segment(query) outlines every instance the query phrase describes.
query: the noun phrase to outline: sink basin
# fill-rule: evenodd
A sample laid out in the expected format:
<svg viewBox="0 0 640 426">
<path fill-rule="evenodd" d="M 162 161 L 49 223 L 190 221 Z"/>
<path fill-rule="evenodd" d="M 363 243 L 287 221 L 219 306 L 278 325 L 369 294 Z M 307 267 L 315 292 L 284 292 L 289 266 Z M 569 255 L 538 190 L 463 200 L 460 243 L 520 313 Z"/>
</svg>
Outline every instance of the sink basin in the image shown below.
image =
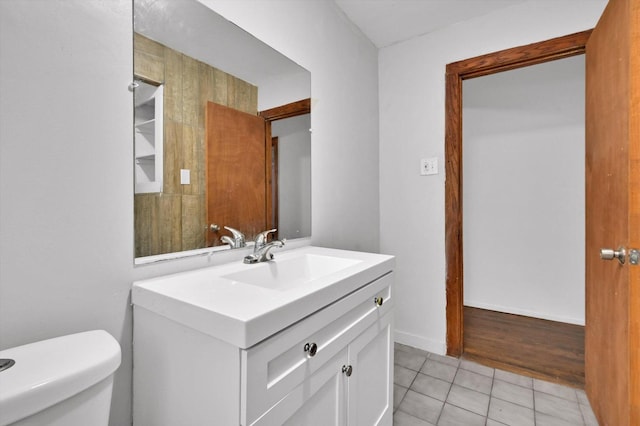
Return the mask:
<svg viewBox="0 0 640 426">
<path fill-rule="evenodd" d="M 134 282 L 132 290 L 132 302 L 137 315 L 151 312 L 241 348 L 248 348 L 262 340 L 342 298 L 361 287 L 392 271 L 394 263 L 394 256 L 307 246 L 301 248 L 278 251 L 272 261 L 248 265 L 239 260 L 231 263 Z"/>
<path fill-rule="evenodd" d="M 275 290 L 284 291 L 300 286 L 347 268 L 361 262 L 360 260 L 313 254 L 305 254 L 298 257 L 276 261 L 264 262 L 250 269 L 221 276 L 233 281 Z"/>
</svg>

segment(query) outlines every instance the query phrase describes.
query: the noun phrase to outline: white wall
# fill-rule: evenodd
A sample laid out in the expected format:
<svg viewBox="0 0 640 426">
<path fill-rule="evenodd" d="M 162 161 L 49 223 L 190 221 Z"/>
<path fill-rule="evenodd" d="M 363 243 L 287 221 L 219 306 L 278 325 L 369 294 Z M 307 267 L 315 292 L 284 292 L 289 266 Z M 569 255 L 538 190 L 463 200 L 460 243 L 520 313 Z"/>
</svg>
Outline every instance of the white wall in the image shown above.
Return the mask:
<svg viewBox="0 0 640 426">
<path fill-rule="evenodd" d="M 279 222 L 278 229 L 280 238 L 298 238 L 311 236 L 311 155 L 310 114 L 303 115 L 275 121 L 272 124 L 272 136 L 278 136 L 278 162 Z"/>
<path fill-rule="evenodd" d="M 89 329 L 105 329 L 120 341 L 123 349 L 123 364 L 114 383 L 114 424 L 126 424 L 130 410 L 131 330 L 131 311 L 129 307 L 129 292 L 132 280 L 133 228 L 132 95 L 127 89 L 132 73 L 130 2 L 72 1 L 30 1 L 2 0 L 0 4 L 0 175 L 0 344 L 4 348 Z"/>
<path fill-rule="evenodd" d="M 585 296 L 585 253 L 584 163 L 585 55 L 573 57 L 463 81 L 463 211 L 464 305 L 492 310 L 584 325 Z"/>
<path fill-rule="evenodd" d="M 263 1 L 201 0 L 203 4 L 214 5 L 217 12 L 234 22 L 310 71 L 312 75 L 312 230 L 314 245 L 369 251 L 377 251 L 379 246 L 378 159 L 378 141 L 377 50 L 339 10 L 332 1 L 322 0 L 299 1 L 277 0 Z"/>
<path fill-rule="evenodd" d="M 131 313 L 129 294 L 132 280 L 220 263 L 219 255 L 133 267 L 133 242 L 132 95 L 127 89 L 132 73 L 131 1 L 127 0 L 1 0 L 0 5 L 0 238 L 0 347 L 5 348 L 68 333 L 97 328 L 105 329 L 119 340 L 123 350 L 123 363 L 116 375 L 111 424 L 121 426 L 130 423 L 131 391 Z M 318 245 L 377 252 L 379 239 L 377 51 L 337 10 L 332 1 L 293 2 L 275 1 L 210 1 L 221 13 L 312 72 L 313 179 L 313 242 Z"/>
<path fill-rule="evenodd" d="M 293 102 L 310 97 L 311 77 L 308 72 L 303 71 L 293 75 L 290 74 L 282 77 L 275 76 L 259 86 L 258 107 L 258 111 L 263 111 L 271 108 L 278 107 Z"/>
<path fill-rule="evenodd" d="M 379 54 L 380 106 L 380 250 L 396 256 L 396 340 L 444 354 L 446 325 L 444 219 L 445 215 L 444 192 L 444 104 L 445 94 L 444 77 L 446 64 L 452 62 L 499 50 L 544 40 L 592 28 L 605 6 L 606 1 L 532 1 L 523 3 L 454 25 L 412 40 L 382 49 Z M 441 173 L 435 176 L 419 176 L 419 158 L 439 157 Z"/>
</svg>

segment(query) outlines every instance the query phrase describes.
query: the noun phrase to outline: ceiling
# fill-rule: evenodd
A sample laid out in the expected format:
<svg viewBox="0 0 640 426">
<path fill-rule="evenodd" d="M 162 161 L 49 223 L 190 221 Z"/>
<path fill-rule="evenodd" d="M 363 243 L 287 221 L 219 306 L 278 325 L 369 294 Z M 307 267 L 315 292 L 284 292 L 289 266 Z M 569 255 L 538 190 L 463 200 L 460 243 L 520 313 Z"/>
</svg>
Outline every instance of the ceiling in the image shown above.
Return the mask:
<svg viewBox="0 0 640 426">
<path fill-rule="evenodd" d="M 354 24 L 379 48 L 385 47 L 397 43 L 434 31 L 452 24 L 490 13 L 498 9 L 510 7 L 526 0 L 334 0 Z"/>
</svg>

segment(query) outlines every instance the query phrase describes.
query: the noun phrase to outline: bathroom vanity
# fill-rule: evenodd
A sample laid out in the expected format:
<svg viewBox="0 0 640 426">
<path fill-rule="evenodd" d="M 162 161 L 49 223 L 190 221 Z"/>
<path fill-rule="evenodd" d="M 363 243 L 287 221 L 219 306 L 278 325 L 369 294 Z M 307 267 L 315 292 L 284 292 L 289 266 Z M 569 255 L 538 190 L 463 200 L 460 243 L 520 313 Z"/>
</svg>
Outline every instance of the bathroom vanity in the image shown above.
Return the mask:
<svg viewBox="0 0 640 426">
<path fill-rule="evenodd" d="M 134 311 L 134 425 L 338 425 L 392 425 L 393 340 L 392 321 L 394 299 L 392 288 L 394 259 L 390 256 L 322 248 L 310 246 L 276 253 L 274 260 L 253 265 L 237 262 L 133 283 L 132 296 Z"/>
</svg>

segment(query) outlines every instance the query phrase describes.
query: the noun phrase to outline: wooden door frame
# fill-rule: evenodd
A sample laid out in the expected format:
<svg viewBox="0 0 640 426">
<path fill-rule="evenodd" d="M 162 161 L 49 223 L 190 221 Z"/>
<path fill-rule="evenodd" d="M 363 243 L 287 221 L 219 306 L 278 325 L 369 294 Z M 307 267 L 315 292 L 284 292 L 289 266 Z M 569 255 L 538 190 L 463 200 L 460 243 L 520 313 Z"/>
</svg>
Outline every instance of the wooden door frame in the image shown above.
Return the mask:
<svg viewBox="0 0 640 426">
<path fill-rule="evenodd" d="M 446 263 L 446 306 L 447 332 L 446 336 L 447 354 L 453 356 L 461 356 L 463 351 L 463 250 L 462 191 L 462 81 L 468 79 L 569 57 L 585 53 L 586 43 L 592 30 L 582 32 L 488 54 L 448 64 L 446 68 L 445 139 L 446 178 L 445 185 L 445 241 Z"/>
<path fill-rule="evenodd" d="M 272 164 L 270 164 L 272 174 L 268 183 L 268 188 L 267 195 L 271 194 L 271 201 L 276 205 L 272 205 L 272 220 L 274 222 L 269 224 L 273 226 L 268 229 L 272 229 L 279 226 L 279 187 L 278 183 L 279 167 L 279 136 L 271 137 L 271 146 Z"/>
<path fill-rule="evenodd" d="M 308 98 L 266 110 L 261 111 L 257 114 L 265 120 L 265 147 L 266 193 L 267 229 L 272 229 L 277 227 L 277 222 L 274 223 L 274 218 L 271 213 L 273 210 L 272 198 L 273 186 L 273 177 L 271 172 L 272 156 L 272 137 L 271 130 L 272 122 L 278 120 L 307 114 L 311 112 L 311 99 Z M 277 238 L 277 232 L 273 237 Z"/>
</svg>

